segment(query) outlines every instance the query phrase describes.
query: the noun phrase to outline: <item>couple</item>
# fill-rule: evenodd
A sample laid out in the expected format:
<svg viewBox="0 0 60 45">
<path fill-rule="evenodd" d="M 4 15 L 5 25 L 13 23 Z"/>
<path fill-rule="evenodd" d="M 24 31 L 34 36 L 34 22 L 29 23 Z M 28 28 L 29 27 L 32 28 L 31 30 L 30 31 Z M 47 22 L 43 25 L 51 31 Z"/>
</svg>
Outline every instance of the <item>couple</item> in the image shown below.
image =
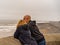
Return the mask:
<svg viewBox="0 0 60 45">
<path fill-rule="evenodd" d="M 24 20 L 20 20 L 17 25 L 17 28 L 14 34 L 14 38 L 18 39 L 22 44 L 23 45 L 46 45 L 44 37 L 42 33 L 40 33 L 38 28 L 36 24 L 36 21 L 31 21 L 31 16 L 27 15 L 25 15 L 23 19 Z"/>
</svg>

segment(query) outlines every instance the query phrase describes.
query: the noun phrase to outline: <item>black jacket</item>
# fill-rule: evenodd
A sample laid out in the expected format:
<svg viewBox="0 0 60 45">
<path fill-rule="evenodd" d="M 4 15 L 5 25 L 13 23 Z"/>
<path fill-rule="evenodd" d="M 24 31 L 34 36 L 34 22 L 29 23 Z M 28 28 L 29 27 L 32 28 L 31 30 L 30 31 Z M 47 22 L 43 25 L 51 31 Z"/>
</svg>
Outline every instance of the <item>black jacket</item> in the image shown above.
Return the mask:
<svg viewBox="0 0 60 45">
<path fill-rule="evenodd" d="M 23 45 L 37 45 L 37 43 L 35 39 L 31 36 L 31 33 L 27 24 L 17 27 L 16 32 L 14 34 L 14 38 L 15 38 L 21 41 Z"/>
<path fill-rule="evenodd" d="M 31 21 L 28 23 L 31 34 L 33 36 L 37 42 L 39 42 L 43 40 L 45 40 L 43 35 L 39 30 L 36 24 L 36 21 Z"/>
</svg>

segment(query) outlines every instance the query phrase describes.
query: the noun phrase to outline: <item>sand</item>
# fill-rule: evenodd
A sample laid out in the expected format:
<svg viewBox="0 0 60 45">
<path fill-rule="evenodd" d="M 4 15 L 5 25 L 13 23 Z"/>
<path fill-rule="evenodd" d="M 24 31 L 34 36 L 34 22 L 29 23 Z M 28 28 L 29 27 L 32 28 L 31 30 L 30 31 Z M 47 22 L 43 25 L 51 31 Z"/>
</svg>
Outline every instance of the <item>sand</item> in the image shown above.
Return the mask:
<svg viewBox="0 0 60 45">
<path fill-rule="evenodd" d="M 52 25 L 48 23 L 43 23 L 45 24 L 39 24 L 38 26 L 41 33 L 43 33 L 44 36 L 46 41 L 46 45 L 60 45 L 60 32 L 59 28 L 60 30 L 59 26 L 58 28 L 53 25 Z M 13 37 L 14 33 L 16 29 L 17 28 L 13 27 L 15 28 L 11 27 L 8 28 L 8 25 L 6 29 L 4 28 L 3 32 L 1 29 L 0 32 L 0 45 L 21 45 L 21 44 L 18 40 Z"/>
</svg>

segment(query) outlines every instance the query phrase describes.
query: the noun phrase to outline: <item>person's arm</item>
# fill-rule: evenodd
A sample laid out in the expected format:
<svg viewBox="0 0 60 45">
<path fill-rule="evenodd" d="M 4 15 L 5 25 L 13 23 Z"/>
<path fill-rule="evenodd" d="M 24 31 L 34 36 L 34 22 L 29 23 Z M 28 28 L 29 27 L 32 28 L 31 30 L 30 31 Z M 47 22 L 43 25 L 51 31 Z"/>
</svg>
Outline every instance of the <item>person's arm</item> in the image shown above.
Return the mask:
<svg viewBox="0 0 60 45">
<path fill-rule="evenodd" d="M 19 37 L 19 32 L 18 28 L 17 28 L 14 34 L 14 38 L 18 39 Z"/>
</svg>

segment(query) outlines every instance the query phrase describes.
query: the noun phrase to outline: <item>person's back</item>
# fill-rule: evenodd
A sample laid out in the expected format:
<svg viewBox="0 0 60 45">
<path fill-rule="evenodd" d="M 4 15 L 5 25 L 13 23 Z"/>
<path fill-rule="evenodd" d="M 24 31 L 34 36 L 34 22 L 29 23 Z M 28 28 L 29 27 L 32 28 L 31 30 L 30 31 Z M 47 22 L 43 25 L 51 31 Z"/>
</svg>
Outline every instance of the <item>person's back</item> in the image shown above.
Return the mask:
<svg viewBox="0 0 60 45">
<path fill-rule="evenodd" d="M 31 36 L 31 33 L 27 24 L 23 24 L 25 25 L 18 26 L 16 31 L 14 35 L 14 37 L 18 39 L 18 40 L 22 42 L 23 45 L 37 45 L 37 43 L 35 39 Z"/>
</svg>

